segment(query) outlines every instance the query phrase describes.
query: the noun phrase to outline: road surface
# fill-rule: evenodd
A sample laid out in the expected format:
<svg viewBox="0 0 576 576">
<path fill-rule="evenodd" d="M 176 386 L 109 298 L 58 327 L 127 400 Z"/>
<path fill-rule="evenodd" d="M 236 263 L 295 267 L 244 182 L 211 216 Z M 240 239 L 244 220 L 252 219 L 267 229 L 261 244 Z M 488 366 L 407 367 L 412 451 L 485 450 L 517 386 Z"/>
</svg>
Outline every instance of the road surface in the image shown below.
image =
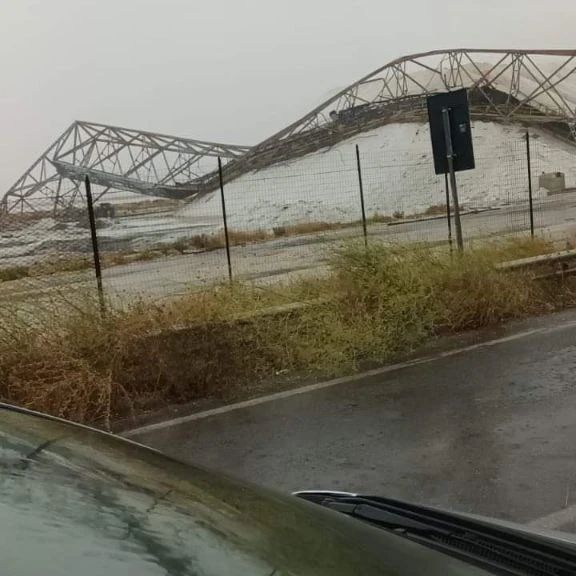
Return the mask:
<svg viewBox="0 0 576 576">
<path fill-rule="evenodd" d="M 162 422 L 158 428 L 134 433 L 131 437 L 176 457 L 284 491 L 321 488 L 372 493 L 553 528 L 572 530 L 576 527 L 576 310 L 504 328 L 487 336 L 493 340 L 429 357 L 424 363 L 402 366 L 367 377 L 350 379 L 277 398 L 266 398 L 241 406 L 226 407 L 221 413 L 199 413 L 181 422 Z"/>
</svg>

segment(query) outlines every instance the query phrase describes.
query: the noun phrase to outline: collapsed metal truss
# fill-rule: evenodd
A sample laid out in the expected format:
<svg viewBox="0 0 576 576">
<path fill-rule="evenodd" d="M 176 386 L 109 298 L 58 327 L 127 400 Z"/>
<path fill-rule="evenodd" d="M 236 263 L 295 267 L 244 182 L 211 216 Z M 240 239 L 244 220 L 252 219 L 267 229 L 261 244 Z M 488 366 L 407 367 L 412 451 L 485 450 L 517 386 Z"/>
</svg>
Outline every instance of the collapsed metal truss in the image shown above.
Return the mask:
<svg viewBox="0 0 576 576">
<path fill-rule="evenodd" d="M 240 157 L 248 151 L 249 147 L 214 143 L 99 124 L 77 121 L 72 124 L 18 180 L 1 199 L 4 212 L 39 210 L 48 207 L 55 210 L 72 206 L 81 194 L 81 184 L 87 174 L 97 189 L 96 201 L 112 190 L 127 191 L 154 197 L 176 199 L 189 199 L 202 192 L 205 176 L 214 170 L 216 157 L 228 160 Z M 201 162 L 207 157 L 214 158 L 209 164 Z"/>
<path fill-rule="evenodd" d="M 223 168 L 224 181 L 228 182 L 248 172 L 332 146 L 357 134 L 391 122 L 422 121 L 426 116 L 426 97 L 431 94 L 462 88 L 469 89 L 473 119 L 507 122 L 536 123 L 549 126 L 558 136 L 576 140 L 576 50 L 493 50 L 457 49 L 416 54 L 394 60 L 352 84 L 295 122 L 253 148 L 205 142 L 85 122 L 75 122 L 5 194 L 1 204 L 5 211 L 37 209 L 38 204 L 31 202 L 32 198 L 43 197 L 56 209 L 72 205 L 80 193 L 80 182 L 88 174 L 93 183 L 100 186 L 97 200 L 112 190 L 130 191 L 150 196 L 177 199 L 194 199 L 217 188 L 220 179 L 213 163 L 202 166 L 202 158 L 219 156 L 228 161 Z"/>
<path fill-rule="evenodd" d="M 356 134 L 390 122 L 415 121 L 426 119 L 426 97 L 431 94 L 467 87 L 471 96 L 472 118 L 504 122 L 520 122 L 556 125 L 558 135 L 576 139 L 576 50 L 493 50 L 457 49 L 416 54 L 397 59 L 374 71 L 338 93 L 295 122 L 253 148 L 244 156 L 228 165 L 226 169 L 227 179 L 233 178 L 247 171 L 261 168 L 278 161 L 286 160 L 335 144 Z"/>
</svg>

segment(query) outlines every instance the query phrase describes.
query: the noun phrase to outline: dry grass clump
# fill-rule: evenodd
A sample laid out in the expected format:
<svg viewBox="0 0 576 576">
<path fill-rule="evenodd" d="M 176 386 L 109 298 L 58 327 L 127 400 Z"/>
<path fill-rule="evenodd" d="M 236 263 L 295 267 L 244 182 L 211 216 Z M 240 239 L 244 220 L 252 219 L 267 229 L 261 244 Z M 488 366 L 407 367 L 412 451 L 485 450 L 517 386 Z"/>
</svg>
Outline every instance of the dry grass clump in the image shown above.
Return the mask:
<svg viewBox="0 0 576 576">
<path fill-rule="evenodd" d="M 376 211 L 372 216 L 368 218 L 369 223 L 370 222 L 379 223 L 389 223 L 393 221 L 395 219 L 391 216 L 389 216 L 384 214 L 380 214 L 380 213 Z"/>
<path fill-rule="evenodd" d="M 253 356 L 255 340 L 250 322 L 233 322 L 234 319 L 272 305 L 289 301 L 291 290 L 264 291 L 236 285 L 200 292 L 159 306 L 141 302 L 123 311 L 108 305 L 106 315 L 101 315 L 97 298 L 90 294 L 78 294 L 74 300 L 65 301 L 65 294 L 47 303 L 14 310 L 6 307 L 0 309 L 0 400 L 9 402 L 79 421 L 107 424 L 112 418 L 172 403 L 184 402 L 200 397 L 219 394 L 258 372 L 258 362 Z M 292 291 L 294 299 L 305 293 L 301 289 Z"/>
<path fill-rule="evenodd" d="M 437 215 L 445 215 L 447 211 L 447 205 L 445 204 L 435 204 L 437 205 L 432 205 L 427 208 L 424 212 L 423 214 L 426 216 Z M 450 212 L 453 212 L 452 206 L 451 208 Z"/>
<path fill-rule="evenodd" d="M 85 270 L 92 266 L 92 262 L 89 258 L 80 256 L 78 257 L 69 256 L 64 258 L 47 258 L 46 260 L 26 265 L 22 265 L 12 266 L 0 269 L 0 282 L 6 282 L 18 280 L 25 278 L 50 275 L 62 272 L 73 272 Z"/>
<path fill-rule="evenodd" d="M 51 258 L 29 265 L 30 276 L 43 276 L 66 272 L 76 272 L 86 270 L 93 267 L 93 259 L 89 256 L 66 256 L 68 257 L 55 258 L 57 257 Z"/>
<path fill-rule="evenodd" d="M 52 304 L 15 310 L 4 307 L 0 312 L 0 398 L 6 401 L 80 421 L 93 421 L 107 419 L 112 401 L 112 391 L 108 368 L 101 372 L 96 367 L 108 364 L 109 356 L 100 358 L 94 363 L 96 356 L 103 350 L 104 328 L 96 303 L 88 300 L 75 302 L 66 311 L 51 309 Z"/>
<path fill-rule="evenodd" d="M 17 280 L 24 278 L 46 276 L 62 273 L 77 272 L 88 270 L 94 267 L 94 262 L 91 256 L 68 256 L 62 257 L 52 257 L 27 265 L 14 266 L 0 269 L 0 282 L 5 282 Z M 155 252 L 151 250 L 147 250 L 139 252 L 117 252 L 107 253 L 101 256 L 101 263 L 104 268 L 131 263 L 151 260 L 162 256 L 162 252 Z"/>
<path fill-rule="evenodd" d="M 224 248 L 226 245 L 225 234 L 223 232 L 215 234 L 202 234 L 178 240 L 169 246 L 182 253 L 192 249 L 209 251 Z M 229 230 L 229 241 L 232 246 L 249 244 L 269 240 L 272 236 L 269 232 L 260 229 L 248 231 L 234 230 Z"/>
<path fill-rule="evenodd" d="M 28 266 L 22 265 L 18 265 L 16 266 L 11 266 L 0 269 L 0 282 L 5 282 L 17 280 L 23 278 L 30 277 L 30 270 Z"/>
<path fill-rule="evenodd" d="M 451 330 L 455 331 L 485 326 L 511 318 L 537 312 L 548 305 L 541 285 L 531 280 L 529 271 L 500 272 L 495 267 L 499 263 L 553 251 L 552 245 L 542 240 L 512 239 L 504 242 L 483 244 L 470 248 L 463 254 L 451 255 L 445 251 L 426 247 L 401 247 L 374 245 L 366 249 L 360 245 L 347 246 L 338 253 L 333 264 L 345 302 L 358 307 L 357 312 L 380 318 L 380 323 L 399 333 L 398 340 L 401 349 L 411 342 L 440 331 Z M 558 290 L 569 289 L 566 285 Z"/>
<path fill-rule="evenodd" d="M 274 236 L 293 236 L 309 234 L 333 230 L 338 230 L 362 226 L 362 220 L 355 220 L 346 222 L 335 222 L 317 221 L 305 222 L 288 226 L 279 226 L 273 229 Z M 394 221 L 394 217 L 376 212 L 367 218 L 367 223 L 389 223 Z"/>
<path fill-rule="evenodd" d="M 495 269 L 495 264 L 501 261 L 497 254 L 489 249 L 474 250 L 465 258 L 457 257 L 457 261 L 438 263 L 437 269 L 431 272 L 436 299 L 437 315 L 435 326 L 438 331 L 447 329 L 454 332 L 496 324 L 505 320 L 520 317 L 539 312 L 543 304 L 539 285 L 531 280 L 528 271 L 519 271 L 503 273 Z"/>
<path fill-rule="evenodd" d="M 284 235 L 291 236 L 298 235 L 302 235 L 331 230 L 339 229 L 350 226 L 350 223 L 327 222 L 323 221 L 313 221 L 311 222 L 303 222 L 301 223 L 283 227 L 285 231 Z"/>
</svg>

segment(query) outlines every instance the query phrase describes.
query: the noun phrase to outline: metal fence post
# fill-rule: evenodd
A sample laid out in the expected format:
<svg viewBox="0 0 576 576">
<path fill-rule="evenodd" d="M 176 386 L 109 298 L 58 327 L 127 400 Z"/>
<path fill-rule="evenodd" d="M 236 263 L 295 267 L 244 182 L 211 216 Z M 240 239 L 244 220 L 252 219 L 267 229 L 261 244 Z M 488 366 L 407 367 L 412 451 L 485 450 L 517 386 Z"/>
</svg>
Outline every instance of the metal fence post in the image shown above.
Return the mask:
<svg viewBox="0 0 576 576">
<path fill-rule="evenodd" d="M 102 279 L 102 274 L 96 226 L 93 199 L 91 189 L 91 184 L 88 176 L 85 176 L 85 183 L 86 196 L 89 220 L 91 235 L 91 239 L 94 263 L 99 299 L 102 314 L 105 314 L 105 304 Z"/>
<path fill-rule="evenodd" d="M 448 179 L 448 173 L 445 173 L 445 187 L 446 205 L 447 217 L 448 235 L 448 239 L 450 251 L 451 253 L 453 249 L 452 226 L 451 216 L 450 197 L 450 193 Z"/>
<path fill-rule="evenodd" d="M 530 229 L 531 236 L 533 239 L 535 234 L 534 225 L 533 198 L 532 176 L 531 165 L 531 157 L 530 136 L 529 131 L 526 131 L 525 140 L 526 138 L 526 150 L 527 160 L 528 180 L 529 202 Z"/>
<path fill-rule="evenodd" d="M 368 247 L 367 226 L 367 222 L 366 217 L 364 195 L 362 174 L 359 147 L 357 144 L 355 147 L 356 151 L 357 169 L 358 173 L 359 187 L 361 207 L 362 221 L 363 231 L 365 246 Z"/>
<path fill-rule="evenodd" d="M 218 157 L 218 161 L 219 179 L 220 184 L 221 200 L 223 220 L 225 238 L 228 272 L 230 283 L 233 278 L 232 273 L 231 258 L 230 249 L 229 234 L 227 222 L 227 217 L 225 200 L 224 187 L 222 164 L 221 157 Z"/>
<path fill-rule="evenodd" d="M 454 217 L 457 246 L 459 251 L 462 252 L 464 248 L 459 203 L 456 176 L 454 166 L 454 153 L 451 132 L 451 127 L 450 110 L 445 107 L 442 112 L 447 155 L 447 167 L 450 178 L 450 186 L 452 193 L 454 212 Z"/>
</svg>

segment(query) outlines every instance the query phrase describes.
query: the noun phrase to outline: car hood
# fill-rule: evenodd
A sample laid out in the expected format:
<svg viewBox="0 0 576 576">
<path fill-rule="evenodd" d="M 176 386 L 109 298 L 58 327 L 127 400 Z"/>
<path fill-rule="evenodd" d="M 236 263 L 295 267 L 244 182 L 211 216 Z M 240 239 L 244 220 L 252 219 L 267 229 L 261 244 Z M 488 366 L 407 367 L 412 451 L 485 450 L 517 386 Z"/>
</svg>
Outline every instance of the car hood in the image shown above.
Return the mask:
<svg viewBox="0 0 576 576">
<path fill-rule="evenodd" d="M 0 408 L 0 553 L 5 571 L 13 576 L 42 573 L 49 575 L 154 574 L 241 575 L 322 575 L 375 574 L 478 575 L 486 572 L 446 555 L 308 503 L 170 459 L 157 452 L 101 432 L 52 419 Z"/>
</svg>

